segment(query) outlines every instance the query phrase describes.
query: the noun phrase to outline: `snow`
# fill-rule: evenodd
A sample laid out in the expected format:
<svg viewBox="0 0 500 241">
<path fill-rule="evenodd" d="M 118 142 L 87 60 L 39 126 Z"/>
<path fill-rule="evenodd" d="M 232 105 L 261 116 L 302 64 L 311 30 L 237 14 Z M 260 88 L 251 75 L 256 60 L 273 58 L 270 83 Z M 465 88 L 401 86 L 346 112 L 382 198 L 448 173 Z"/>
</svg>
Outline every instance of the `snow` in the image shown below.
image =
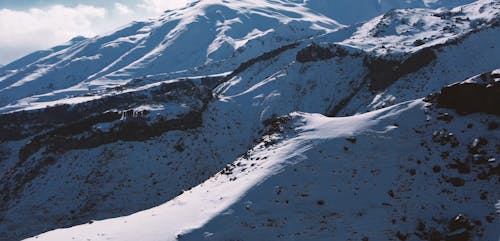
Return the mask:
<svg viewBox="0 0 500 241">
<path fill-rule="evenodd" d="M 49 86 L 54 86 L 57 90 L 74 89 L 74 86 L 89 85 L 94 90 L 102 90 L 111 87 L 125 84 L 135 78 L 184 71 L 184 76 L 215 74 L 232 70 L 242 62 L 265 52 L 298 40 L 325 33 L 334 31 L 344 26 L 342 22 L 350 24 L 363 21 L 393 8 L 418 7 L 451 7 L 468 1 L 440 1 L 433 3 L 422 3 L 418 1 L 409 1 L 405 3 L 391 0 L 378 1 L 366 0 L 364 4 L 354 4 L 350 1 L 329 1 L 323 0 L 293 1 L 289 0 L 271 1 L 260 0 L 257 2 L 248 0 L 240 1 L 204 0 L 175 11 L 168 11 L 156 19 L 142 22 L 134 22 L 114 32 L 90 39 L 79 37 L 71 40 L 68 44 L 27 56 L 5 67 L 12 72 L 0 77 L 0 106 L 15 105 L 18 100 L 37 95 L 47 94 L 53 91 Z M 391 44 L 407 46 L 408 42 L 401 38 L 387 37 L 377 41 L 377 47 L 389 41 Z M 480 19 L 485 16 L 491 16 L 495 9 L 491 9 L 476 16 Z M 344 44 L 368 48 L 354 39 Z M 420 32 L 437 31 L 426 27 Z M 81 90 L 80 94 L 85 94 L 89 90 Z M 339 21 L 345 18 L 350 18 L 345 21 Z M 359 14 L 351 14 L 354 10 Z"/>
<path fill-rule="evenodd" d="M 162 205 L 127 216 L 94 222 L 66 229 L 61 229 L 42 234 L 28 240 L 174 240 L 223 240 L 245 236 L 248 240 L 260 240 L 263 235 L 277 239 L 289 240 L 294 237 L 304 240 L 321 240 L 330 237 L 343 240 L 368 236 L 376 241 L 391 237 L 397 229 L 409 231 L 417 225 L 418 220 L 436 214 L 433 208 L 438 203 L 446 204 L 446 209 L 438 209 L 452 216 L 455 212 L 465 212 L 474 216 L 494 208 L 494 202 L 482 205 L 477 197 L 466 191 L 451 195 L 439 194 L 439 187 L 430 192 L 424 185 L 433 183 L 423 177 L 436 174 L 421 174 L 440 160 L 433 159 L 416 168 L 421 177 L 405 178 L 407 169 L 401 169 L 402 162 L 425 155 L 418 141 L 407 141 L 417 137 L 413 129 L 426 123 L 425 104 L 419 99 L 369 113 L 350 117 L 327 118 L 318 114 L 291 113 L 293 130 L 285 134 L 286 138 L 276 137 L 280 141 L 275 145 L 266 148 L 264 143 L 257 144 L 250 152 L 250 156 L 237 159 L 229 175 L 219 173 L 197 186 Z M 405 215 L 401 213 L 391 213 L 390 208 L 401 205 L 409 218 L 396 226 L 391 226 L 391 217 Z M 354 151 L 340 151 L 347 137 L 356 137 L 358 143 L 349 145 Z M 466 189 L 475 193 L 477 188 L 495 191 L 488 184 L 472 183 Z M 385 194 L 391 187 L 402 196 L 400 201 L 392 202 L 389 196 L 375 194 Z M 495 224 L 485 224 L 485 237 L 494 238 L 496 234 Z M 460 195 L 470 196 L 472 200 L 447 206 L 448 200 L 455 198 L 464 198 Z M 321 219 L 325 222 L 335 221 L 335 226 L 321 224 Z M 412 210 L 415 205 L 422 205 L 429 208 Z M 322 216 L 332 212 L 333 218 Z M 324 204 L 316 204 L 316 200 L 323 200 Z M 445 187 L 450 184 L 435 184 Z M 385 206 L 386 202 L 393 205 Z"/>
<path fill-rule="evenodd" d="M 4 76 L 0 79 L 0 83 L 9 85 L 4 87 L 0 86 L 0 92 L 3 96 L 0 105 L 14 104 L 17 100 L 31 96 L 49 93 L 46 87 L 57 80 L 57 88 L 62 89 L 86 83 L 108 83 L 103 86 L 93 86 L 94 89 L 104 89 L 109 86 L 125 84 L 132 79 L 150 75 L 166 73 L 190 69 L 197 66 L 209 65 L 208 69 L 197 74 L 189 70 L 189 75 L 206 75 L 229 71 L 243 61 L 256 56 L 261 51 L 267 51 L 297 40 L 337 29 L 342 26 L 335 21 L 313 12 L 299 4 L 292 5 L 279 1 L 274 2 L 262 1 L 257 4 L 253 1 L 234 1 L 229 4 L 221 0 L 206 0 L 194 4 L 190 7 L 173 12 L 167 12 L 161 17 L 145 22 L 135 22 L 113 33 L 78 42 L 74 44 L 42 56 L 38 59 L 28 58 L 13 74 Z M 211 66 L 217 66 L 217 72 L 210 70 Z"/>
<path fill-rule="evenodd" d="M 347 0 L 338 0 L 334 1 L 322 0 L 304 0 L 306 6 L 342 23 L 351 25 L 365 21 L 393 9 L 425 8 L 424 7 L 437 9 L 438 8 L 451 8 L 468 3 L 474 2 L 469 0 L 439 0 L 435 1 L 429 0 L 410 0 L 406 1 L 392 0 L 359 0 L 355 2 Z M 356 12 L 356 15 L 351 13 Z"/>
<path fill-rule="evenodd" d="M 177 235 L 199 228 L 217 216 L 232 215 L 229 209 L 231 205 L 240 200 L 252 188 L 264 182 L 268 178 L 278 174 L 280 170 L 299 161 L 306 160 L 302 155 L 311 148 L 311 141 L 317 139 L 327 139 L 347 137 L 357 132 L 365 131 L 378 123 L 373 117 L 379 115 L 382 111 L 372 113 L 361 116 L 341 118 L 330 120 L 318 115 L 307 115 L 302 121 L 306 124 L 298 129 L 304 134 L 299 134 L 296 138 L 286 141 L 275 148 L 254 154 L 257 156 L 264 156 L 272 153 L 271 157 L 259 163 L 251 175 L 237 175 L 237 179 L 231 182 L 222 174 L 217 175 L 196 187 L 160 206 L 125 217 L 96 222 L 68 229 L 63 229 L 38 236 L 32 240 L 86 240 L 89 236 L 96 240 L 155 240 L 162 236 L 161 240 L 176 240 Z M 385 117 L 393 116 L 395 113 L 388 113 Z M 300 117 L 300 114 L 292 114 L 292 117 Z M 419 103 L 412 103 L 407 109 Z M 391 112 L 398 112 L 402 110 L 394 110 Z"/>
<path fill-rule="evenodd" d="M 480 23 L 497 22 L 500 18 L 500 3 L 481 0 L 476 2 L 449 10 L 445 9 L 436 10 L 424 9 L 398 9 L 392 10 L 385 14 L 377 17 L 363 24 L 351 38 L 344 40 L 341 44 L 371 52 L 377 55 L 395 55 L 403 53 L 412 53 L 430 46 L 446 43 L 466 35 L 475 29 L 480 28 L 474 23 Z M 420 45 L 416 41 L 422 41 Z M 369 38 L 372 41 L 365 41 Z"/>
<path fill-rule="evenodd" d="M 229 0 L 202 0 L 176 11 L 167 11 L 161 17 L 143 22 L 134 22 L 115 32 L 89 39 L 76 39 L 73 43 L 21 60 L 16 68 L 0 69 L 0 113 L 24 111 L 28 114 L 44 113 L 44 109 L 53 105 L 70 104 L 72 109 L 96 106 L 103 109 L 91 114 L 99 115 L 108 111 L 123 113 L 123 120 L 96 123 L 90 127 L 106 132 L 118 123 L 143 114 L 146 125 L 160 115 L 170 120 L 194 110 L 202 114 L 202 125 L 193 129 L 169 131 L 142 141 L 116 141 L 93 148 L 62 151 L 41 149 L 24 162 L 19 162 L 18 151 L 33 137 L 0 143 L 0 187 L 13 198 L 2 204 L 0 235 L 16 240 L 39 234 L 38 240 L 173 240 L 180 234 L 184 240 L 230 240 L 247 239 L 324 240 L 393 240 L 397 232 L 413 234 L 420 220 L 441 231 L 447 220 L 462 212 L 483 223 L 485 241 L 497 238 L 498 218 L 490 223 L 484 216 L 495 215 L 498 198 L 494 180 L 473 180 L 477 173 L 461 176 L 467 183 L 462 187 L 452 187 L 445 178 L 460 175 L 445 166 L 455 158 L 466 159 L 468 143 L 481 135 L 491 142 L 484 150 L 498 160 L 494 143 L 498 143 L 498 130 L 488 131 L 486 125 L 499 118 L 482 114 L 455 117 L 450 124 L 436 119 L 438 115 L 451 110 L 433 109 L 420 99 L 444 86 L 464 80 L 476 81 L 478 74 L 498 69 L 498 2 L 482 0 L 450 10 L 413 8 L 417 6 L 452 7 L 472 1 L 403 1 L 387 0 L 366 2 L 314 0 L 241 1 Z M 437 57 L 429 64 L 400 78 L 387 88 L 377 92 L 371 91 L 365 59 L 373 56 L 400 60 L 424 48 L 431 48 Z M 150 101 L 153 92 L 163 86 L 189 82 L 204 90 L 204 77 L 215 77 L 225 80 L 213 90 L 213 97 L 205 107 L 191 94 L 172 92 L 173 101 Z M 332 50 L 345 49 L 349 54 L 319 61 L 301 63 L 296 60 L 296 53 L 313 43 Z M 449 129 L 460 139 L 461 145 L 455 149 L 432 142 L 433 131 Z M 297 44 L 270 58 L 262 59 L 226 79 L 241 63 L 291 43 Z M 292 118 L 279 132 L 264 136 L 263 122 L 282 115 Z M 121 106 L 100 106 L 101 100 L 131 93 L 131 98 Z M 38 167 L 47 157 L 55 158 L 55 164 Z M 432 174 L 434 165 L 442 166 L 442 174 Z M 478 200 L 482 191 L 489 191 L 488 200 Z M 18 176 L 32 178 L 26 183 L 16 182 Z M 83 132 L 67 137 L 77 139 L 89 133 Z M 219 173 L 229 163 L 233 163 L 228 172 Z M 389 189 L 397 193 L 397 198 L 388 197 Z M 451 152 L 447 160 L 439 155 L 444 152 Z M 420 39 L 427 39 L 423 45 L 413 44 Z M 386 11 L 395 6 L 411 8 Z M 408 175 L 414 168 L 418 175 Z M 453 26 L 454 31 L 442 32 Z M 331 118 L 316 113 L 338 117 Z"/>
</svg>

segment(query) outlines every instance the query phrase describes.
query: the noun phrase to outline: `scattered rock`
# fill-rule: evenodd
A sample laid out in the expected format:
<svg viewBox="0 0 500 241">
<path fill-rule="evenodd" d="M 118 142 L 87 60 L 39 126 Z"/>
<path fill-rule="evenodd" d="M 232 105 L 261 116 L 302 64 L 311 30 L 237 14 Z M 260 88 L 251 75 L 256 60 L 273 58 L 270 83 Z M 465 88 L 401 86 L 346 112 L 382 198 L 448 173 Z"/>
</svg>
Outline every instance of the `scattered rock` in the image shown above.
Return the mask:
<svg viewBox="0 0 500 241">
<path fill-rule="evenodd" d="M 174 147 L 175 149 L 175 150 L 179 152 L 183 152 L 185 150 L 184 146 L 182 142 L 177 143 Z"/>
<path fill-rule="evenodd" d="M 442 129 L 442 130 L 434 132 L 432 138 L 433 141 L 439 143 L 444 146 L 445 145 L 449 143 L 452 147 L 456 147 L 459 145 L 459 141 L 458 140 L 454 135 L 454 134 L 450 132 L 446 129 Z"/>
<path fill-rule="evenodd" d="M 451 169 L 457 169 L 458 172 L 462 174 L 467 174 L 471 172 L 471 168 L 468 162 L 467 161 L 463 162 L 459 161 L 461 160 L 456 159 L 454 162 L 454 163 L 448 165 L 447 167 Z"/>
<path fill-rule="evenodd" d="M 449 223 L 447 228 L 449 232 L 448 233 L 445 240 L 448 241 L 470 241 L 471 239 L 471 230 L 473 229 L 473 225 L 472 224 L 468 218 L 461 214 L 453 218 Z"/>
<path fill-rule="evenodd" d="M 471 159 L 473 164 L 478 165 L 485 164 L 489 163 L 489 158 L 484 154 L 475 154 L 471 156 L 473 157 L 469 157 L 469 159 Z"/>
<path fill-rule="evenodd" d="M 475 138 L 472 142 L 472 143 L 468 145 L 469 153 L 474 154 L 480 154 L 480 148 L 488 144 L 488 140 L 484 138 L 480 137 L 479 138 Z"/>
<path fill-rule="evenodd" d="M 482 192 L 480 195 L 480 199 L 483 200 L 487 200 L 488 198 L 488 192 Z"/>
<path fill-rule="evenodd" d="M 393 190 L 389 190 L 388 193 L 388 195 L 392 198 L 396 197 L 395 196 L 394 191 Z"/>
<path fill-rule="evenodd" d="M 357 140 L 355 137 L 349 137 L 347 138 L 346 139 L 346 140 L 354 144 L 358 141 Z"/>
<path fill-rule="evenodd" d="M 447 121 L 445 122 L 450 122 L 452 121 L 454 117 L 447 113 L 440 113 L 437 118 L 438 120 Z"/>
<path fill-rule="evenodd" d="M 420 46 L 425 44 L 425 41 L 421 39 L 418 39 L 414 41 L 413 45 L 416 46 Z"/>
<path fill-rule="evenodd" d="M 469 229 L 470 227 L 470 222 L 468 218 L 462 214 L 459 214 L 450 221 L 448 226 L 448 230 L 452 232 L 456 231 L 460 229 Z"/>
<path fill-rule="evenodd" d="M 442 241 L 443 239 L 443 234 L 437 230 L 434 229 L 430 231 L 428 237 L 429 235 L 429 241 Z"/>
<path fill-rule="evenodd" d="M 396 237 L 400 240 L 402 241 L 406 241 L 407 240 L 409 236 L 408 234 L 404 234 L 398 231 L 396 234 Z"/>
<path fill-rule="evenodd" d="M 457 177 L 453 177 L 455 178 L 448 178 L 448 180 L 447 181 L 452 184 L 452 185 L 456 187 L 460 187 L 465 185 L 465 180 L 461 178 Z"/>
<path fill-rule="evenodd" d="M 499 125 L 496 121 L 492 121 L 488 123 L 488 130 L 494 130 L 498 129 Z"/>
</svg>

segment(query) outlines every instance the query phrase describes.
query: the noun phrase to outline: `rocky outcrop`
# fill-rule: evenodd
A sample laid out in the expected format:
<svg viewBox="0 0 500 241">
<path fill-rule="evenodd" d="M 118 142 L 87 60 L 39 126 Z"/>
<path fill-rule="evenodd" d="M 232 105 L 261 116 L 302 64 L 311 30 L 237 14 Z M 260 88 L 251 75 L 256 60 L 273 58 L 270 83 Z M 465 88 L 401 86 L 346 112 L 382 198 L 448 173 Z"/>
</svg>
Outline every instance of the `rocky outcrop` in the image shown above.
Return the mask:
<svg viewBox="0 0 500 241">
<path fill-rule="evenodd" d="M 145 90 L 128 92 L 102 97 L 92 101 L 71 105 L 58 105 L 45 108 L 40 110 L 22 111 L 5 114 L 0 115 L 0 141 L 5 141 L 20 140 L 37 134 L 41 132 L 46 132 L 56 128 L 60 128 L 69 125 L 81 125 L 85 122 L 91 122 L 94 124 L 101 122 L 110 122 L 116 120 L 116 118 L 109 119 L 109 113 L 103 114 L 111 110 L 118 112 L 123 111 L 145 104 L 150 104 L 170 102 L 186 96 L 205 100 L 212 97 L 210 92 L 221 80 L 221 78 L 207 78 L 202 79 L 201 86 L 188 79 L 165 83 L 159 85 Z"/>
<path fill-rule="evenodd" d="M 419 51 L 402 61 L 386 59 L 385 57 L 365 57 L 365 64 L 369 71 L 368 77 L 371 79 L 370 86 L 370 90 L 375 91 L 379 91 L 388 87 L 400 78 L 408 74 L 415 72 L 428 65 L 434 60 L 436 59 L 436 55 L 432 49 L 428 48 Z"/>
<path fill-rule="evenodd" d="M 268 60 L 277 56 L 285 51 L 290 49 L 295 48 L 300 44 L 298 43 L 294 43 L 292 44 L 286 45 L 268 52 L 264 53 L 261 55 L 255 58 L 253 58 L 240 64 L 232 73 L 228 75 L 224 78 L 223 82 L 229 80 L 235 76 L 241 73 L 247 69 L 251 66 L 259 62 Z"/>
<path fill-rule="evenodd" d="M 330 59 L 334 57 L 344 57 L 348 55 L 348 51 L 337 46 L 321 46 L 314 43 L 299 51 L 296 56 L 296 60 L 301 63 L 318 61 Z"/>
<path fill-rule="evenodd" d="M 500 74 L 491 72 L 480 75 L 473 81 L 469 80 L 444 87 L 438 95 L 436 99 L 438 107 L 454 109 L 461 114 L 477 113 L 479 112 L 497 115 L 500 116 L 500 109 L 498 105 L 500 102 Z"/>
</svg>

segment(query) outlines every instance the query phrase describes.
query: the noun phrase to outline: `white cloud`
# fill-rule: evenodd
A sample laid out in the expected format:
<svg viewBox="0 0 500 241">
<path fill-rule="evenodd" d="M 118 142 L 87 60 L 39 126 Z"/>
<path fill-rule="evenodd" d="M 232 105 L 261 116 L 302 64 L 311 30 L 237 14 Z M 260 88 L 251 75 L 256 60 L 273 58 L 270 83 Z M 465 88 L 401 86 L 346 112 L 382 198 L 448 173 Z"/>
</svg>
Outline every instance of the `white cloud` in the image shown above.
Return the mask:
<svg viewBox="0 0 500 241">
<path fill-rule="evenodd" d="M 113 4 L 109 5 L 110 9 L 88 5 L 79 5 L 75 7 L 68 7 L 61 5 L 54 5 L 43 8 L 33 8 L 26 10 L 22 10 L 0 9 L 0 64 L 5 64 L 32 52 L 43 49 L 47 49 L 54 46 L 64 43 L 76 36 L 81 36 L 92 37 L 98 34 L 110 31 L 135 20 L 141 20 L 146 18 L 158 16 L 162 12 L 166 10 L 184 6 L 194 0 L 136 0 L 139 2 L 130 6 L 117 1 Z"/>
<path fill-rule="evenodd" d="M 117 2 L 117 3 L 114 4 L 114 8 L 117 13 L 121 15 L 128 15 L 134 12 L 133 11 L 132 9 L 131 9 L 126 5 Z"/>
<path fill-rule="evenodd" d="M 173 9 L 185 6 L 188 2 L 193 2 L 189 0 L 141 0 L 143 1 L 137 4 L 138 7 L 150 12 L 160 13 L 168 9 Z"/>
<path fill-rule="evenodd" d="M 107 13 L 106 9 L 83 5 L 79 5 L 73 8 L 65 7 L 61 5 L 55 5 L 48 8 L 41 9 L 37 8 L 33 8 L 26 11 L 19 11 L 7 9 L 0 9 L 0 32 L 2 36 L 0 39 L 0 63 L 6 63 L 21 55 L 29 53 L 35 50 L 48 48 L 56 44 L 63 43 L 78 35 L 93 36 L 100 30 L 94 28 L 96 21 L 103 20 Z"/>
</svg>

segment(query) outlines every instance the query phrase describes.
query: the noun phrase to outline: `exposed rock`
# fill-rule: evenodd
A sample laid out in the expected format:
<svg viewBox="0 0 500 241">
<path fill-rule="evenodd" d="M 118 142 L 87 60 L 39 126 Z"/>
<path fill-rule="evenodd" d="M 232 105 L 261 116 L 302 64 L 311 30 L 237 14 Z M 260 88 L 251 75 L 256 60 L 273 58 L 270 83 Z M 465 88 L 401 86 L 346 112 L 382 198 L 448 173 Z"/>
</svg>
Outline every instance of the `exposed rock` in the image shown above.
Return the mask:
<svg viewBox="0 0 500 241">
<path fill-rule="evenodd" d="M 434 60 L 436 59 L 436 55 L 432 49 L 426 48 L 415 53 L 403 61 L 391 60 L 386 59 L 383 57 L 367 57 L 365 60 L 365 64 L 368 68 L 370 72 L 368 77 L 371 79 L 370 88 L 373 91 L 379 91 L 384 89 L 391 85 L 398 79 L 408 74 L 415 72 L 428 65 Z"/>
<path fill-rule="evenodd" d="M 498 129 L 499 125 L 496 121 L 492 121 L 488 123 L 488 130 L 494 130 Z"/>
<path fill-rule="evenodd" d="M 451 184 L 456 187 L 460 187 L 465 185 L 465 180 L 461 178 L 457 177 L 453 177 L 455 178 L 449 178 L 447 181 Z"/>
<path fill-rule="evenodd" d="M 439 120 L 440 120 L 448 122 L 452 121 L 454 117 L 451 115 L 447 113 L 440 113 L 437 118 Z"/>
<path fill-rule="evenodd" d="M 468 114 L 481 112 L 500 116 L 500 108 L 498 108 L 498 103 L 500 103 L 500 81 L 491 73 L 482 75 L 478 78 L 454 84 L 443 88 L 437 99 L 438 107 L 454 109 L 461 114 Z"/>
<path fill-rule="evenodd" d="M 455 163 L 451 164 L 448 165 L 448 168 L 457 169 L 459 173 L 463 174 L 467 174 L 471 172 L 471 168 L 469 163 L 467 162 L 462 162 L 458 160 L 455 160 Z"/>
<path fill-rule="evenodd" d="M 480 148 L 488 144 L 488 140 L 484 138 L 480 137 L 479 138 L 475 138 L 472 143 L 468 145 L 469 152 L 472 154 L 479 154 L 481 153 Z"/>
<path fill-rule="evenodd" d="M 397 232 L 396 235 L 397 238 L 402 241 L 406 241 L 407 240 L 409 236 L 408 234 L 404 234 L 400 232 Z"/>
<path fill-rule="evenodd" d="M 39 110 L 23 111 L 5 114 L 0 115 L 0 141 L 6 141 L 19 140 L 31 136 L 36 135 L 41 132 L 46 132 L 56 129 L 69 133 L 76 134 L 88 129 L 88 126 L 93 124 L 111 122 L 121 118 L 123 113 L 125 117 L 140 117 L 146 113 L 134 113 L 131 108 L 145 104 L 151 104 L 171 102 L 184 98 L 194 97 L 204 102 L 209 101 L 212 97 L 210 91 L 221 79 L 202 81 L 201 85 L 197 84 L 193 81 L 189 80 L 178 81 L 170 83 L 163 83 L 158 86 L 145 90 L 133 92 L 128 92 L 110 96 L 106 96 L 93 101 L 85 102 L 73 105 L 58 105 Z M 118 113 L 121 109 L 123 112 Z"/>
<path fill-rule="evenodd" d="M 265 53 L 255 58 L 249 60 L 241 64 L 230 74 L 223 79 L 223 81 L 226 81 L 230 79 L 249 68 L 251 66 L 259 62 L 271 59 L 272 58 L 277 56 L 287 50 L 297 47 L 300 44 L 296 43 L 286 45 L 271 51 Z"/>
<path fill-rule="evenodd" d="M 442 130 L 434 132 L 432 138 L 433 141 L 439 143 L 444 146 L 445 145 L 449 143 L 452 147 L 455 147 L 459 145 L 459 141 L 458 140 L 454 135 L 454 134 L 450 132 L 446 129 L 442 129 Z"/>
<path fill-rule="evenodd" d="M 448 226 L 448 230 L 449 232 L 446 237 L 445 241 L 470 241 L 471 239 L 471 231 L 473 228 L 473 226 L 468 218 L 461 214 L 451 220 Z"/>
<path fill-rule="evenodd" d="M 354 144 L 358 141 L 357 140 L 355 137 L 349 137 L 347 138 L 346 139 L 346 140 Z"/>
<path fill-rule="evenodd" d="M 326 46 L 324 47 L 317 44 L 311 44 L 297 53 L 296 58 L 297 61 L 302 63 L 309 62 L 325 60 L 330 59 L 337 56 L 342 57 L 347 56 L 348 52 L 340 47 L 336 46 Z"/>
</svg>

